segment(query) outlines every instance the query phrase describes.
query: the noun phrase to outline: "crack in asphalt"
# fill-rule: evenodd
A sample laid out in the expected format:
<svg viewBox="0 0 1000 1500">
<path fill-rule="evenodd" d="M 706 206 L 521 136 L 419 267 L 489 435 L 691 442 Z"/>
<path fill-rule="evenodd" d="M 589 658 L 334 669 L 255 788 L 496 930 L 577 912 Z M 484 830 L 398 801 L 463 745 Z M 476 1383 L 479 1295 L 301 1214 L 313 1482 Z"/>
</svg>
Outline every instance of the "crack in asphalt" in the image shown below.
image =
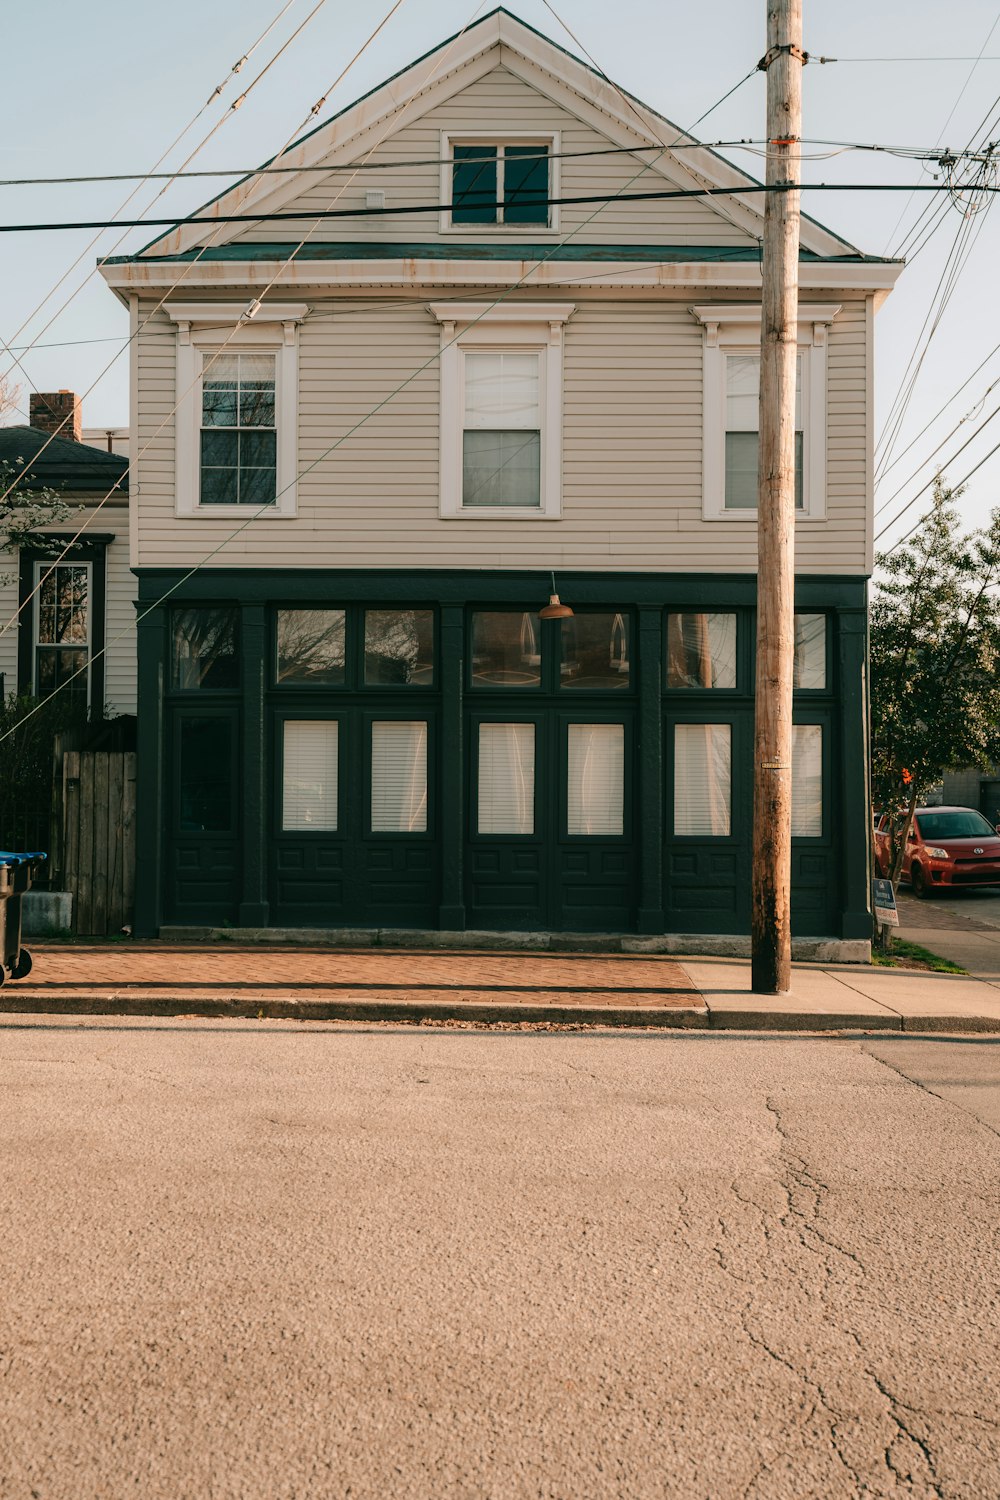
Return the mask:
<svg viewBox="0 0 1000 1500">
<path fill-rule="evenodd" d="M 967 1106 L 938 1093 L 927 1084 L 904 1071 L 901 1066 L 886 1059 L 862 1045 L 861 1050 L 874 1061 L 881 1064 L 901 1078 L 936 1100 L 976 1121 L 976 1123 L 995 1137 L 1000 1138 L 1000 1130 L 983 1119 Z"/>
</svg>

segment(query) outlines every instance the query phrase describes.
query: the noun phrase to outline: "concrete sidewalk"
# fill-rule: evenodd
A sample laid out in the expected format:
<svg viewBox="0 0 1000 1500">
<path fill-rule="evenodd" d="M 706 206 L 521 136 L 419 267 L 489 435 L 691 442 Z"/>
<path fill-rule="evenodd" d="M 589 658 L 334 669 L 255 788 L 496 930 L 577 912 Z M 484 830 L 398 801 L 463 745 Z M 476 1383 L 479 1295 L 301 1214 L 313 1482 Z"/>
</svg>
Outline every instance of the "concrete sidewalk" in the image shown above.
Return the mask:
<svg viewBox="0 0 1000 1500">
<path fill-rule="evenodd" d="M 1000 1032 L 1000 931 L 983 961 L 995 977 L 957 976 L 855 965 L 794 964 L 792 991 L 778 998 L 752 995 L 748 960 L 650 955 L 346 949 L 323 946 L 220 943 L 54 943 L 33 945 L 34 967 L 29 978 L 0 986 L 0 1013 L 186 1015 L 369 1021 L 592 1025 L 747 1030 Z M 933 946 L 940 953 L 944 934 L 935 932 Z"/>
</svg>

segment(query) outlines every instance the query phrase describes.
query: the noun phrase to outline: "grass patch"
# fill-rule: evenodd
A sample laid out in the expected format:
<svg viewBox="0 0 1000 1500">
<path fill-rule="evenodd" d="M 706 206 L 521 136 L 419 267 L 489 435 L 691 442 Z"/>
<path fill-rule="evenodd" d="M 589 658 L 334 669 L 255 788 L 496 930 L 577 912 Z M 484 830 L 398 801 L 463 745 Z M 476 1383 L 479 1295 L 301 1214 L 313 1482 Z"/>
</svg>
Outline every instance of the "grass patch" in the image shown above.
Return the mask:
<svg viewBox="0 0 1000 1500">
<path fill-rule="evenodd" d="M 935 972 L 962 974 L 969 973 L 964 968 L 932 952 L 921 945 L 893 937 L 891 941 L 891 949 L 886 953 L 873 948 L 872 955 L 872 965 L 888 967 L 917 968 Z"/>
</svg>

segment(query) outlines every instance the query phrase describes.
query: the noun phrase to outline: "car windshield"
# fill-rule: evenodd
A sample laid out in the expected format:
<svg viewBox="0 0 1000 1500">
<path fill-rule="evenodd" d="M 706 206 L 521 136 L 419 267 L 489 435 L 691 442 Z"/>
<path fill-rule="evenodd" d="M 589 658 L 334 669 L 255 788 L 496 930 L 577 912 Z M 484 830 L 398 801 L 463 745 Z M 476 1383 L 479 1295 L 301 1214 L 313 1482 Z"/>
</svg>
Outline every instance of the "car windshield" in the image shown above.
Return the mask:
<svg viewBox="0 0 1000 1500">
<path fill-rule="evenodd" d="M 994 827 L 978 812 L 971 810 L 962 810 L 922 814 L 916 819 L 922 839 L 929 841 L 970 837 L 996 836 Z"/>
</svg>

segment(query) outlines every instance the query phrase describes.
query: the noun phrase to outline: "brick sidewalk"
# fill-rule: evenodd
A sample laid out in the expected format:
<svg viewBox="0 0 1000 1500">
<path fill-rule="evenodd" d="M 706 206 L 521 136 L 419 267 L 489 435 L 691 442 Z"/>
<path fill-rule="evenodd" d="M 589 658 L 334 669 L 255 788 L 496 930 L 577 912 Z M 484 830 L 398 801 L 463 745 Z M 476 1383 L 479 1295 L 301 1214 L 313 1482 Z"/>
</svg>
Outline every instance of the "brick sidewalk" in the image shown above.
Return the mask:
<svg viewBox="0 0 1000 1500">
<path fill-rule="evenodd" d="M 659 956 L 585 955 L 404 950 L 342 950 L 317 946 L 137 943 L 106 945 L 32 943 L 34 966 L 29 978 L 0 987 L 0 1007 L 3 1011 L 56 1009 L 67 1011 L 76 1003 L 129 1005 L 150 1014 L 163 1007 L 173 1014 L 187 1006 L 204 1014 L 207 1007 L 230 1014 L 319 1014 L 330 1009 L 396 1006 L 432 1013 L 441 1006 L 498 1009 L 515 1013 L 519 1007 L 570 1009 L 573 1013 L 704 1009 L 704 1002 L 676 961 Z"/>
</svg>

